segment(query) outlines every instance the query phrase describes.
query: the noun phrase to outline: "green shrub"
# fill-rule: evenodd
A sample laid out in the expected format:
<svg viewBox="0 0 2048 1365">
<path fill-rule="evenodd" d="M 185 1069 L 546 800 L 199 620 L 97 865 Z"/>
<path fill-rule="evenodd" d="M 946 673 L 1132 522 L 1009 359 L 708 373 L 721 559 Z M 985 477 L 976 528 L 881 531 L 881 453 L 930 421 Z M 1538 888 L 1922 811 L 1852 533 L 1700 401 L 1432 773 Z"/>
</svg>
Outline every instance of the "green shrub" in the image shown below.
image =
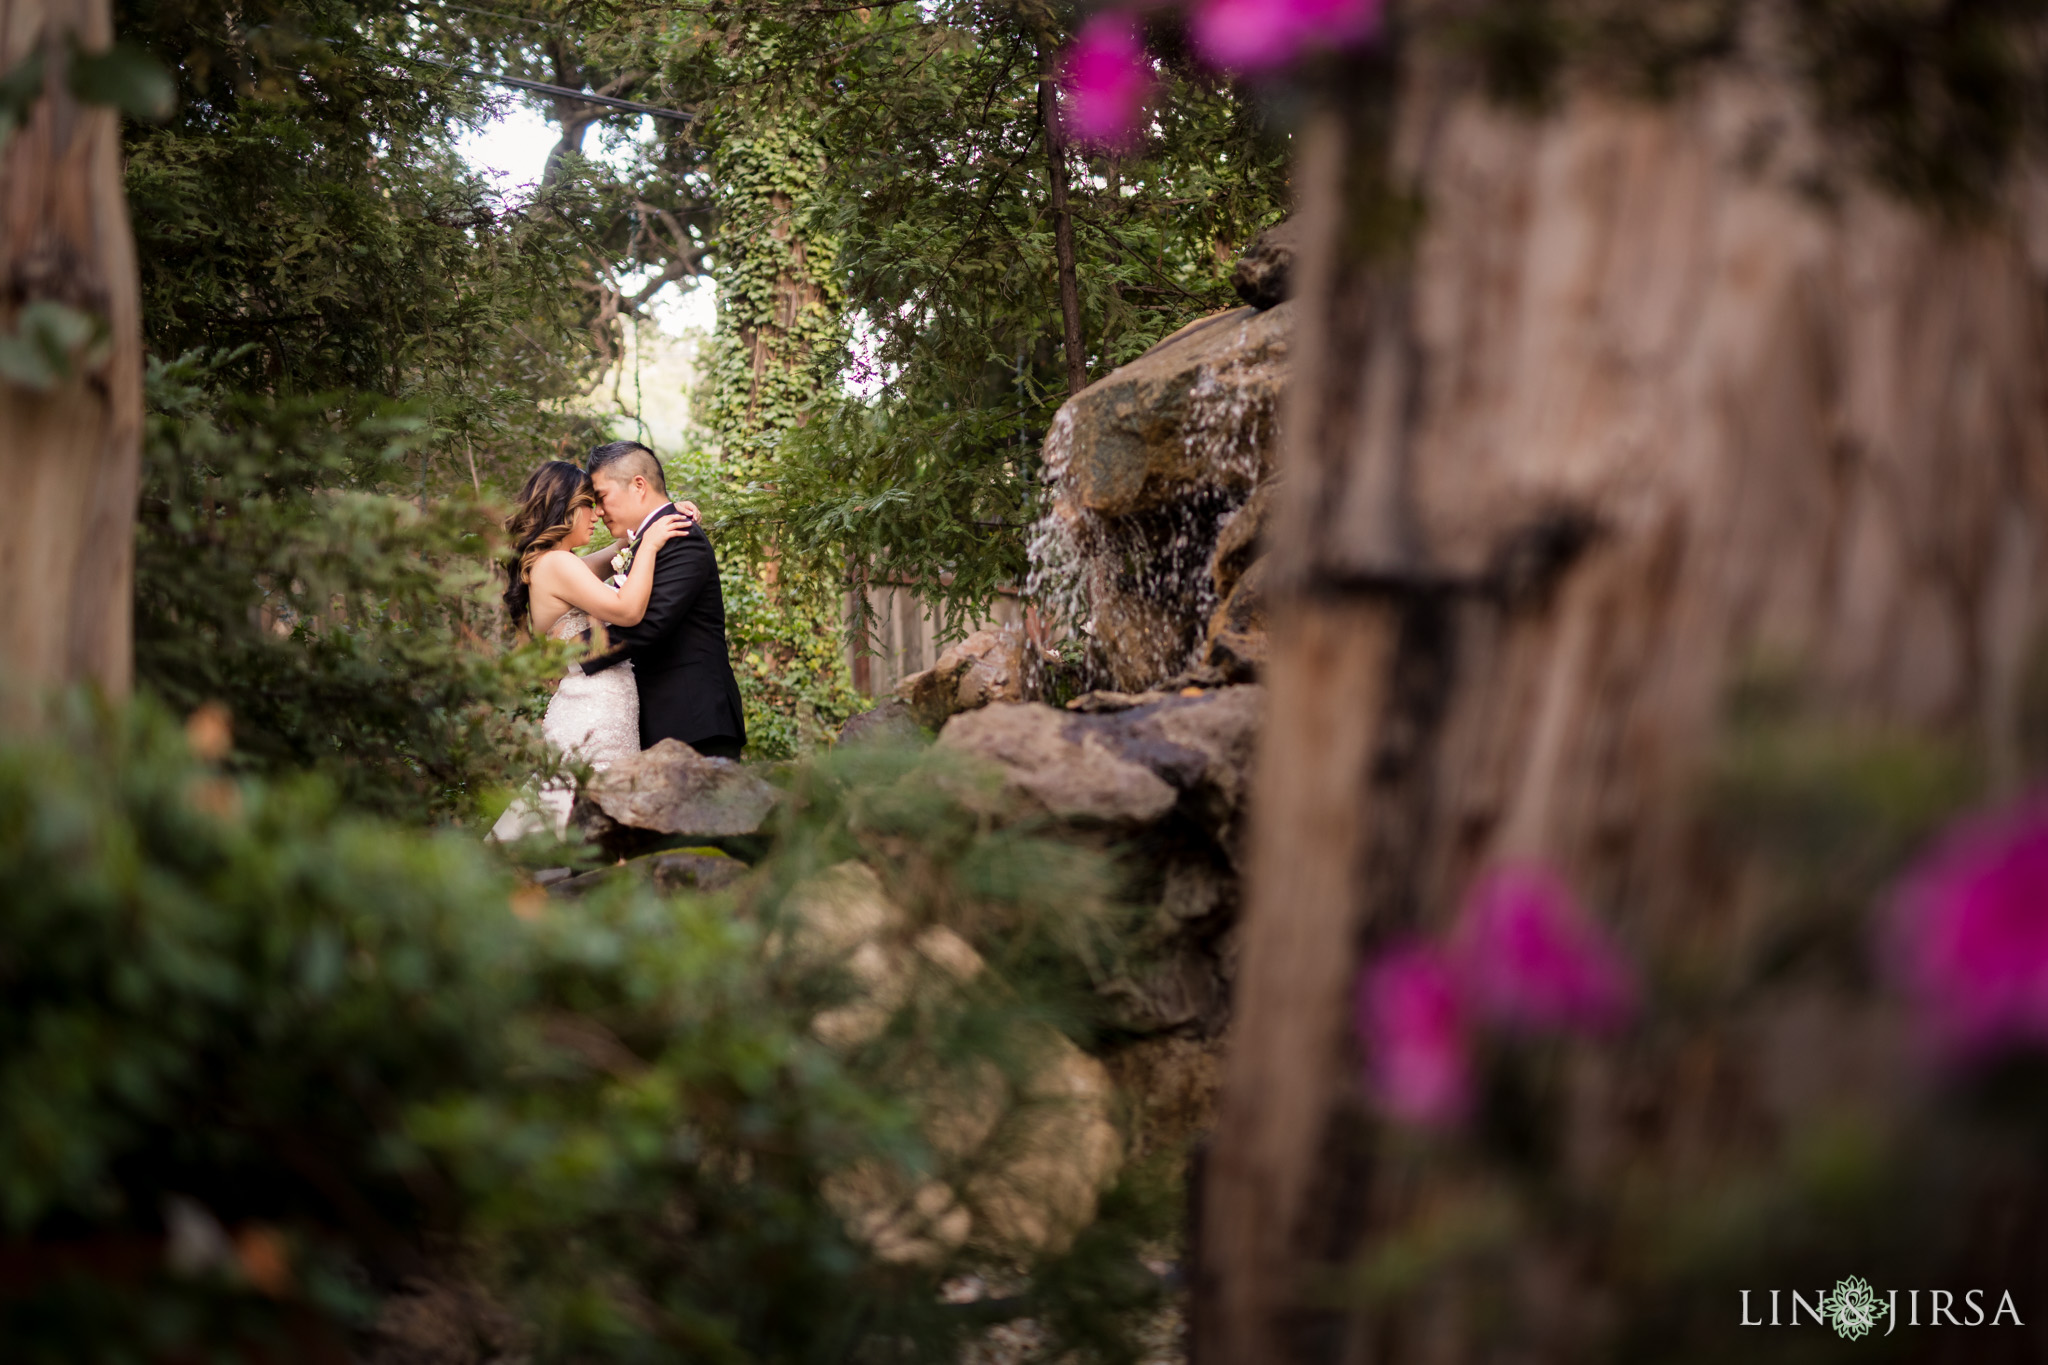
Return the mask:
<svg viewBox="0 0 2048 1365">
<path fill-rule="evenodd" d="M 1032 1266 L 966 1249 L 928 1265 L 887 1264 L 869 1253 L 822 1194 L 827 1175 L 864 1160 L 913 1175 L 941 1167 L 915 1122 L 921 1106 L 978 1069 L 1015 1067 L 1027 1021 L 1086 1022 L 1063 981 L 1085 973 L 1091 937 L 1110 928 L 1098 867 L 1016 836 L 994 840 L 918 756 L 878 754 L 799 774 L 778 849 L 742 897 L 661 898 L 630 877 L 578 901 L 548 900 L 467 836 L 409 832 L 348 811 L 325 780 L 239 778 L 193 756 L 218 742 L 195 720 L 192 743 L 152 704 L 110 714 L 74 702 L 44 738 L 0 751 L 0 1255 L 14 1272 L 0 1291 L 0 1335 L 11 1361 L 212 1359 L 223 1352 L 301 1360 L 371 1330 L 395 1292 L 458 1283 L 496 1305 L 537 1359 L 786 1361 L 945 1358 L 976 1324 L 941 1301 L 940 1282 L 966 1268 L 1019 1276 L 1032 1311 L 1093 1355 L 1129 1359 L 1125 1326 L 1157 1293 L 1133 1257 L 1133 1236 L 1158 1233 L 1166 1199 L 1134 1181 L 1069 1252 Z M 886 1031 L 859 1047 L 826 1048 L 809 1021 L 849 989 L 840 973 L 771 949 L 780 906 L 809 872 L 854 852 L 870 859 L 911 916 L 955 915 L 995 969 L 975 988 L 906 1005 Z"/>
<path fill-rule="evenodd" d="M 217 360 L 193 356 L 150 369 L 147 462 L 137 541 L 137 672 L 142 683 L 182 713 L 208 701 L 224 703 L 236 718 L 237 766 L 263 773 L 321 772 L 350 804 L 413 820 L 482 815 L 481 801 L 544 763 L 534 723 L 560 668 L 560 650 L 541 646 L 501 650 L 492 552 L 501 536 L 486 506 L 463 496 L 416 503 L 385 490 L 421 437 L 424 423 L 401 407 L 340 421 L 323 398 L 280 399 L 211 390 Z"/>
</svg>

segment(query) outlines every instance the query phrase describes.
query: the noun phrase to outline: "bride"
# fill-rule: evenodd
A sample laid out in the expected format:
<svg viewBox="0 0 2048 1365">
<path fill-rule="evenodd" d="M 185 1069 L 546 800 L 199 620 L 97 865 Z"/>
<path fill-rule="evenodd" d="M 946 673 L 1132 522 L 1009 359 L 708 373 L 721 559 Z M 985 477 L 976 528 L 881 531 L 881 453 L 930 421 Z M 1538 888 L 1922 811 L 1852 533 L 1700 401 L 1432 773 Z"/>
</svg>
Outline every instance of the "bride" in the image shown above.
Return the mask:
<svg viewBox="0 0 2048 1365">
<path fill-rule="evenodd" d="M 599 577 L 610 556 L 579 557 L 573 551 L 589 543 L 598 513 L 594 488 L 584 470 L 563 461 L 542 463 L 521 489 L 518 509 L 506 524 L 514 545 L 506 564 L 508 583 L 503 600 L 516 627 L 562 641 L 590 638 L 594 622 L 624 626 L 639 624 L 647 608 L 658 549 L 670 539 L 688 534 L 689 524 L 681 515 L 659 518 L 639 536 L 628 572 L 616 588 Z M 560 682 L 542 720 L 543 737 L 563 757 L 600 769 L 639 752 L 638 696 L 629 660 L 591 676 L 575 668 Z M 541 788 L 536 805 L 523 797 L 509 806 L 491 830 L 490 838 L 506 843 L 539 832 L 564 833 L 569 816 L 574 787 L 559 779 Z"/>
</svg>

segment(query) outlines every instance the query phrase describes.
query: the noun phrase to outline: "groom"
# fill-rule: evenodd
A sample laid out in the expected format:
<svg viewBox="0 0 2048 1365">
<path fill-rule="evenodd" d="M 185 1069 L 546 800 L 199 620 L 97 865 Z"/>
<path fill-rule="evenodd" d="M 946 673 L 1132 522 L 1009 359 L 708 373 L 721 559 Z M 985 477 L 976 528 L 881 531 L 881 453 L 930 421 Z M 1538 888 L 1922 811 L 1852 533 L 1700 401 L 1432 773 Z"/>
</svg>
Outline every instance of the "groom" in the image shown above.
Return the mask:
<svg viewBox="0 0 2048 1365">
<path fill-rule="evenodd" d="M 590 675 L 630 658 L 639 697 L 639 742 L 644 750 L 665 738 L 676 738 L 706 756 L 738 759 L 745 742 L 742 703 L 729 658 L 718 572 L 712 548 L 700 529 L 673 539 L 659 549 L 648 606 L 639 625 L 608 627 L 611 648 L 582 666 Z M 657 517 L 681 514 L 668 498 L 663 471 L 648 447 L 624 440 L 594 448 L 587 463 L 604 522 L 615 539 L 631 544 Z"/>
</svg>

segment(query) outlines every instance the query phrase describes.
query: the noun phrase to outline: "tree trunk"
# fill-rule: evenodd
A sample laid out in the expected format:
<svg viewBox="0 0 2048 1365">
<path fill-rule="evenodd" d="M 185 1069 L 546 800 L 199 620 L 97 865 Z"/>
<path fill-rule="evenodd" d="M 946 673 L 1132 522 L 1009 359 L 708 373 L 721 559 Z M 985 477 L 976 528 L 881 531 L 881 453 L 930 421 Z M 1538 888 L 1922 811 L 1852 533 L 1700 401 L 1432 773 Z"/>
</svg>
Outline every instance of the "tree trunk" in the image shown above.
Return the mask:
<svg viewBox="0 0 2048 1365">
<path fill-rule="evenodd" d="M 1047 146 L 1050 205 L 1054 220 L 1056 268 L 1069 396 L 1079 393 L 1087 384 L 1087 367 L 1078 290 L 1077 263 L 1070 206 L 1066 140 L 1058 118 L 1056 84 L 1047 76 L 1038 85 L 1038 104 Z"/>
<path fill-rule="evenodd" d="M 52 686 L 89 681 L 113 697 L 131 688 L 133 531 L 140 470 L 141 382 L 138 278 L 123 191 L 118 116 L 111 108 L 81 105 L 63 79 L 66 49 L 100 50 L 113 39 L 107 0 L 14 0 L 0 9 L 0 71 L 13 72 L 39 51 L 44 60 L 44 87 L 0 155 L 0 334 L 50 336 L 33 324 L 56 304 L 94 321 L 101 334 L 78 345 L 59 333 L 51 371 L 39 382 L 0 376 L 0 484 L 9 495 L 0 539 L 0 670 L 15 693 L 5 715 L 17 723 L 32 712 L 32 692 Z"/>
<path fill-rule="evenodd" d="M 2036 184 L 1994 225 L 1949 227 L 1853 179 L 1781 78 L 1724 70 L 1667 104 L 1636 104 L 1577 89 L 1542 119 L 1491 107 L 1466 79 L 1415 61 L 1407 75 L 1393 161 L 1427 205 L 1426 229 L 1402 262 L 1360 260 L 1359 178 L 1374 156 L 1358 120 L 1326 112 L 1301 137 L 1301 317 L 1276 534 L 1270 722 L 1260 760 L 1234 1033 L 1205 1181 L 1194 1358 L 1202 1365 L 1479 1358 L 1471 1324 L 1390 1321 L 1316 1298 L 1316 1275 L 1346 1262 L 1420 1196 L 1400 1183 L 1366 1099 L 1348 1017 L 1361 956 L 1394 933 L 1444 927 L 1477 869 L 1499 858 L 1537 858 L 1560 870 L 1624 941 L 1646 950 L 1731 936 L 1755 901 L 1742 877 L 1705 856 L 1699 790 L 1735 685 L 1761 667 L 1790 666 L 1834 714 L 1971 744 L 2010 783 L 2026 644 L 2043 626 L 2048 510 L 2048 329 L 2043 319 L 2048 193 Z M 1581 1323 L 1517 1346 L 1526 1361 L 1588 1359 Z M 1711 1107 L 1674 1094 L 1670 1142 L 1712 1142 Z M 1597 1106 L 1573 1138 L 1617 1123 Z"/>
<path fill-rule="evenodd" d="M 726 460 L 753 460 L 787 428 L 801 425 L 822 391 L 820 356 L 830 356 L 842 338 L 841 302 L 834 281 L 836 241 L 818 230 L 812 213 L 823 157 L 801 120 L 762 117 L 745 138 L 729 138 L 713 157 L 712 173 L 720 206 L 722 251 L 715 275 L 719 290 L 719 337 L 710 380 L 709 422 L 725 446 Z"/>
</svg>

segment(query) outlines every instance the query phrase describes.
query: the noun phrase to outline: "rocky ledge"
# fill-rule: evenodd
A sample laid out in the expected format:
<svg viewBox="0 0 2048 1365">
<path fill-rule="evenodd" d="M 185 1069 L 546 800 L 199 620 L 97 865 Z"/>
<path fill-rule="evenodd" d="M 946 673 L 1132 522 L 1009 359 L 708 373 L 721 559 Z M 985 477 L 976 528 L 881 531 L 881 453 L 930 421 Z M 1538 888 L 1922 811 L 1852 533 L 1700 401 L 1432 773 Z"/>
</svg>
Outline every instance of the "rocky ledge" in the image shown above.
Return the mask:
<svg viewBox="0 0 2048 1365">
<path fill-rule="evenodd" d="M 1098 380 L 1061 407 L 1046 438 L 1043 457 L 1051 498 L 1032 540 L 1033 594 L 1056 625 L 1088 640 L 1089 665 L 1101 684 L 1133 691 L 1180 674 L 1227 681 L 1252 680 L 1264 658 L 1263 571 L 1257 561 L 1278 449 L 1278 415 L 1286 381 L 1293 309 L 1285 303 L 1231 310 L 1192 322 L 1135 360 Z M 1269 301 L 1283 288 L 1288 259 L 1283 235 L 1275 228 L 1247 258 L 1246 296 Z"/>
<path fill-rule="evenodd" d="M 665 739 L 633 758 L 619 762 L 594 776 L 579 793 L 571 814 L 572 823 L 608 854 L 620 858 L 683 842 L 741 839 L 761 835 L 767 817 L 782 794 L 755 769 L 732 760 L 707 757 L 675 739 Z"/>
<path fill-rule="evenodd" d="M 1115 849 L 1129 877 L 1128 894 L 1154 909 L 1128 947 L 1124 969 L 1106 985 L 1120 1028 L 1139 1036 L 1177 1034 L 1212 1039 L 1226 1022 L 1234 942 L 1242 819 L 1252 758 L 1265 706 L 1264 688 L 1244 685 L 1151 698 L 1116 707 L 1060 709 L 1037 703 L 999 704 L 954 716 L 940 734 L 938 745 L 986 763 L 1000 778 L 991 817 L 1047 824 L 1077 841 Z"/>
</svg>

